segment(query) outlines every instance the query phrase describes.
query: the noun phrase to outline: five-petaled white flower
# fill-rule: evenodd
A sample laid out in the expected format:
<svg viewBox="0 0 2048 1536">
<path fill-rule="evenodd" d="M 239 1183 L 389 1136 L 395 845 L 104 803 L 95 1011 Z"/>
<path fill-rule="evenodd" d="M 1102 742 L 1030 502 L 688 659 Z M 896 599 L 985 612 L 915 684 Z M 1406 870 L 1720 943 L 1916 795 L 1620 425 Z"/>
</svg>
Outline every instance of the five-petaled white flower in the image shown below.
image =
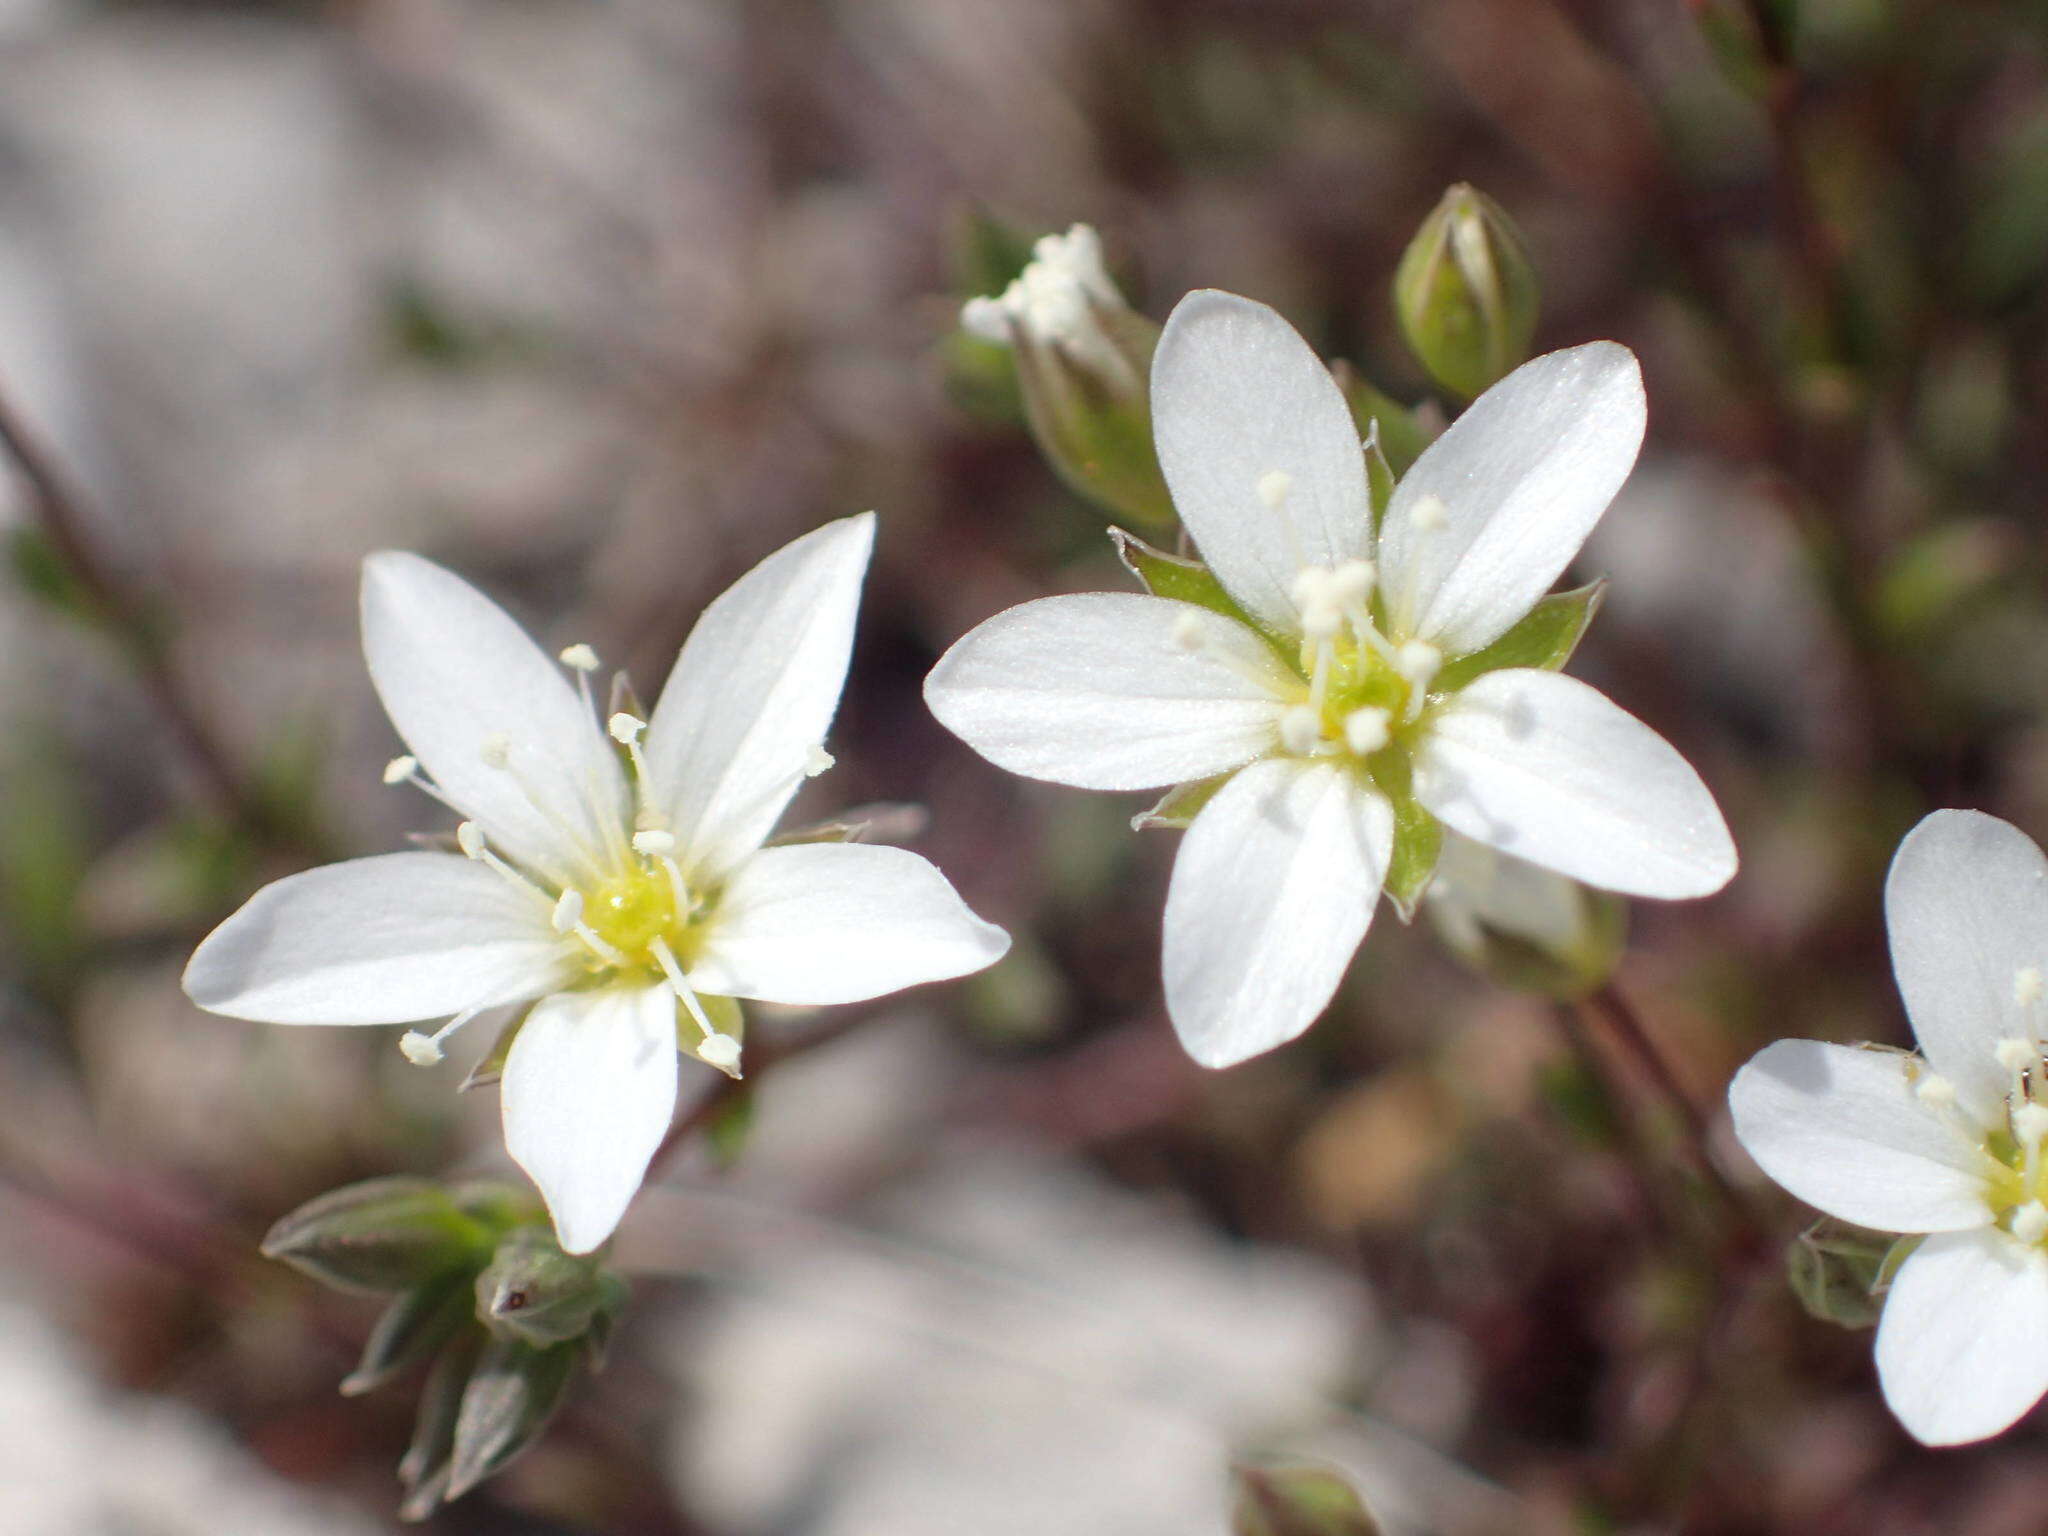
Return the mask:
<svg viewBox="0 0 2048 1536">
<path fill-rule="evenodd" d="M 1709 791 L 1669 744 L 1588 686 L 1556 674 L 1591 609 L 1591 593 L 1544 598 L 1630 471 L 1645 429 L 1640 371 L 1626 348 L 1600 342 L 1535 359 L 1486 392 L 1409 468 L 1376 526 L 1359 434 L 1338 384 L 1301 338 L 1268 307 L 1220 292 L 1195 292 L 1174 310 L 1153 359 L 1152 404 L 1158 456 L 1178 511 L 1209 572 L 1147 552 L 1136 564 L 1156 595 L 1091 593 L 1035 600 L 995 616 L 958 641 L 927 679 L 926 698 L 937 717 L 992 762 L 1016 772 L 1088 789 L 1135 790 L 1180 785 L 1159 814 L 1195 813 L 1174 866 L 1164 917 L 1167 1008 L 1189 1053 L 1208 1066 L 1230 1065 L 1298 1036 L 1327 1005 L 1384 889 L 1412 910 L 1445 827 L 1600 888 L 1667 899 L 1710 894 L 1733 876 L 1736 852 Z"/>
<path fill-rule="evenodd" d="M 387 783 L 415 782 L 459 813 L 458 851 L 415 851 L 363 858 L 294 875 L 260 890 L 197 949 L 184 976 L 189 995 L 212 1012 L 277 1024 L 385 1024 L 453 1017 L 434 1034 L 407 1033 L 407 1056 L 431 1063 L 450 1032 L 482 1010 L 534 1000 L 503 1064 L 502 1101 L 506 1145 L 546 1198 L 564 1249 L 586 1253 L 611 1235 L 674 1113 L 679 1037 L 709 1064 L 738 1075 L 737 998 L 810 1006 L 852 1002 L 982 969 L 1006 951 L 1007 935 L 973 915 L 934 866 L 901 848 L 828 842 L 763 846 L 800 783 L 831 763 L 822 745 L 843 685 L 875 520 L 867 514 L 827 525 L 769 557 L 705 609 L 648 721 L 621 709 L 600 727 L 587 683 L 599 660 L 587 645 L 561 653 L 576 685 L 493 603 L 451 573 L 408 553 L 378 553 L 363 568 L 362 619 L 370 676 L 408 752 L 386 771 Z"/>
<path fill-rule="evenodd" d="M 1796 1197 L 1841 1220 L 1886 1232 L 1927 1235 L 1898 1269 L 1887 1291 L 1874 1349 L 1885 1400 L 1906 1429 L 1924 1444 L 1947 1445 L 1983 1439 L 2009 1427 L 2048 1390 L 2048 982 L 2048 858 L 2015 827 L 1982 813 L 1944 809 L 1927 817 L 1901 842 L 1887 880 L 1885 903 L 1894 973 L 1921 1053 L 1786 1039 L 1764 1049 L 1736 1075 L 1729 1094 L 1736 1136 L 1765 1171 Z"/>
</svg>

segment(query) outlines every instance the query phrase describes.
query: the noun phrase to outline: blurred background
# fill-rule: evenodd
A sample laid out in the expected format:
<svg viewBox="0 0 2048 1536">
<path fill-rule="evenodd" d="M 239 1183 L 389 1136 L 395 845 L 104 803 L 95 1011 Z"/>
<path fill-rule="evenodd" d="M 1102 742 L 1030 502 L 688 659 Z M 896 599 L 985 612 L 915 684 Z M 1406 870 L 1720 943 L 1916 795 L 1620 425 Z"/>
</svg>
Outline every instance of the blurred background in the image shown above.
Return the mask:
<svg viewBox="0 0 2048 1536">
<path fill-rule="evenodd" d="M 0 2 L 0 403 L 47 479 L 4 475 L 0 675 L 0 1534 L 377 1532 L 392 1529 L 416 1384 L 336 1395 L 376 1311 L 257 1256 L 267 1226 L 322 1190 L 382 1173 L 505 1174 L 493 1090 L 406 1065 L 390 1031 L 271 1030 L 197 1013 L 176 985 L 190 946 L 264 879 L 444 824 L 429 801 L 378 781 L 396 746 L 364 676 L 353 609 L 360 556 L 398 545 L 448 563 L 558 646 L 586 640 L 652 692 L 701 605 L 764 554 L 826 519 L 877 507 L 881 538 L 820 811 L 880 798 L 930 807 L 919 846 L 1017 946 L 991 973 L 901 999 L 756 1078 L 743 1135 L 687 1139 L 621 1232 L 636 1299 L 612 1354 L 534 1451 L 425 1529 L 728 1536 L 1184 1536 L 1227 1529 L 1232 1457 L 1303 1454 L 1344 1469 L 1390 1532 L 2033 1533 L 2048 1490 L 2048 1442 L 2031 1423 L 1982 1448 L 1919 1451 L 1883 1410 L 1863 1334 L 1807 1317 L 1786 1284 L 1783 1247 L 1809 1218 L 1746 1165 L 1719 1109 L 1733 1067 L 1778 1035 L 1906 1041 L 1882 940 L 1879 883 L 1897 837 L 1931 807 L 1974 805 L 2048 833 L 2048 609 L 2041 578 L 2048 253 L 2048 9 L 2030 0 L 285 0 Z M 1402 248 L 1452 181 L 1482 187 L 1519 223 L 1544 292 L 1538 349 L 1613 336 L 1641 354 L 1652 412 L 1645 457 L 1578 567 L 1615 583 L 1574 667 L 1678 744 L 1717 792 L 1744 852 L 1743 873 L 1713 901 L 1638 909 L 1617 983 L 1678 1080 L 1661 1084 L 1600 1013 L 1492 984 L 1384 913 L 1331 1014 L 1301 1042 L 1224 1075 L 1188 1063 L 1161 1011 L 1156 929 L 1175 833 L 1127 830 L 1144 803 L 1002 776 L 930 720 L 918 684 L 945 645 L 1002 606 L 1051 591 L 1123 586 L 1098 510 L 1064 489 L 1025 433 L 1007 354 L 958 333 L 960 301 L 1002 288 L 1035 234 L 1091 221 L 1131 302 L 1156 319 L 1197 285 L 1259 297 L 1404 404 L 1432 394 L 1387 299 Z"/>
</svg>

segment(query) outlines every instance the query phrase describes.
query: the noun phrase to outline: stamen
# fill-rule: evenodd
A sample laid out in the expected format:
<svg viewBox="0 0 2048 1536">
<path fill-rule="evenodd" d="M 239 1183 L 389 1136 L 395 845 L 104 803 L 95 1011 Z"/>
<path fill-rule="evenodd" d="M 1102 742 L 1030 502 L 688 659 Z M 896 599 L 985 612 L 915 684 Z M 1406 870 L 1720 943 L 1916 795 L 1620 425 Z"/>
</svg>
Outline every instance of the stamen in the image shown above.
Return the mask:
<svg viewBox="0 0 2048 1536">
<path fill-rule="evenodd" d="M 607 728 L 611 737 L 625 747 L 635 775 L 643 786 L 650 778 L 640 742 L 640 738 L 646 729 L 646 722 L 631 714 L 619 711 L 610 717 Z"/>
<path fill-rule="evenodd" d="M 1191 654 L 1199 653 L 1206 648 L 1206 635 L 1203 621 L 1196 612 L 1190 609 L 1185 609 L 1176 615 L 1170 628 L 1169 639 L 1175 649 Z"/>
<path fill-rule="evenodd" d="M 806 752 L 805 777 L 815 778 L 830 770 L 835 765 L 836 759 L 820 744 L 813 744 Z"/>
<path fill-rule="evenodd" d="M 399 1040 L 400 1050 L 413 1065 L 426 1067 L 438 1064 L 445 1056 L 442 1042 L 491 1005 L 486 1004 L 472 1007 L 456 1014 L 432 1034 L 409 1029 Z"/>
<path fill-rule="evenodd" d="M 549 893 L 490 849 L 482 831 L 473 820 L 458 823 L 455 834 L 458 847 L 465 857 L 486 865 L 517 889 L 553 908 L 557 903 Z"/>
<path fill-rule="evenodd" d="M 601 662 L 598 654 L 593 647 L 586 643 L 578 643 L 568 647 L 559 653 L 560 662 L 571 669 L 587 675 L 595 672 L 601 668 Z"/>
<path fill-rule="evenodd" d="M 2030 1100 L 2014 1108 L 2010 1117 L 2014 1137 L 2027 1147 L 2031 1159 L 2044 1137 L 2048 1137 L 2048 1107 Z"/>
<path fill-rule="evenodd" d="M 1418 532 L 1431 532 L 1443 527 L 1448 517 L 1448 507 L 1441 498 L 1433 494 L 1426 494 L 1419 498 L 1409 512 L 1410 525 Z"/>
<path fill-rule="evenodd" d="M 395 786 L 413 779 L 418 771 L 418 760 L 410 755 L 402 755 L 392 759 L 383 770 L 382 781 L 386 786 Z"/>
<path fill-rule="evenodd" d="M 1437 647 L 1425 641 L 1413 640 L 1402 643 L 1396 652 L 1395 661 L 1396 670 L 1411 685 L 1405 712 L 1405 719 L 1412 721 L 1418 716 L 1426 697 L 1429 685 L 1442 665 L 1442 653 Z"/>
<path fill-rule="evenodd" d="M 2040 1059 L 2039 1046 L 2020 1037 L 2005 1037 L 1998 1041 L 1994 1049 L 1995 1056 L 2000 1065 L 2010 1073 L 2019 1074 L 2027 1069 Z"/>
<path fill-rule="evenodd" d="M 636 831 L 631 840 L 634 851 L 650 857 L 671 854 L 677 845 L 677 840 L 673 833 L 658 827 Z"/>
<path fill-rule="evenodd" d="M 2011 1227 L 2012 1235 L 2022 1242 L 2031 1245 L 2040 1243 L 2048 1234 L 2048 1209 L 2037 1199 L 2013 1210 Z"/>
<path fill-rule="evenodd" d="M 574 933 L 582 923 L 585 899 L 581 891 L 572 887 L 564 889 L 555 906 L 551 919 L 551 924 L 555 932 L 565 936 Z"/>
<path fill-rule="evenodd" d="M 1320 717 L 1327 701 L 1329 677 L 1334 666 L 1334 646 L 1330 639 L 1325 638 L 1318 643 L 1310 681 L 1309 707 Z"/>
<path fill-rule="evenodd" d="M 509 768 L 511 757 L 511 740 L 505 733 L 493 733 L 485 738 L 480 746 L 480 754 L 486 765 L 500 770 Z"/>
<path fill-rule="evenodd" d="M 458 846 L 464 855 L 472 860 L 483 861 L 488 851 L 486 841 L 480 828 L 472 821 L 463 821 L 457 825 L 455 833 Z"/>
<path fill-rule="evenodd" d="M 617 967 L 626 965 L 628 956 L 607 941 L 586 923 L 578 922 L 572 928 L 573 935 L 584 944 L 601 960 L 610 966 Z"/>
<path fill-rule="evenodd" d="M 649 944 L 649 950 L 662 970 L 668 983 L 701 1031 L 703 1037 L 697 1048 L 698 1057 L 734 1078 L 739 1077 L 740 1043 L 717 1030 L 708 1017 L 694 991 L 687 983 L 674 956 L 665 939 L 657 937 Z"/>
<path fill-rule="evenodd" d="M 704 1038 L 697 1047 L 696 1054 L 699 1059 L 736 1079 L 740 1077 L 739 1064 L 741 1056 L 740 1042 L 730 1036 L 718 1033 L 712 1033 Z"/>
<path fill-rule="evenodd" d="M 1390 738 L 1390 716 L 1388 711 L 1382 708 L 1368 706 L 1356 710 L 1344 720 L 1345 741 L 1352 752 L 1360 756 L 1367 756 L 1383 748 Z"/>
<path fill-rule="evenodd" d="M 1937 1074 L 1929 1073 L 1922 1077 L 1915 1086 L 1915 1094 L 1921 1101 L 1937 1111 L 1951 1107 L 1956 1103 L 1956 1089 L 1950 1080 Z"/>
<path fill-rule="evenodd" d="M 1296 755 L 1310 755 L 1322 739 L 1322 723 L 1318 711 L 1306 705 L 1296 705 L 1283 712 L 1278 725 L 1282 745 L 1289 752 Z"/>
<path fill-rule="evenodd" d="M 1256 483 L 1256 492 L 1260 500 L 1269 510 L 1278 511 L 1286 500 L 1292 485 L 1292 476 L 1285 471 L 1276 468 L 1263 473 Z"/>
<path fill-rule="evenodd" d="M 1331 593 L 1334 600 L 1347 611 L 1363 605 L 1370 594 L 1377 577 L 1376 567 L 1372 561 L 1354 558 L 1341 562 L 1331 574 Z"/>
</svg>

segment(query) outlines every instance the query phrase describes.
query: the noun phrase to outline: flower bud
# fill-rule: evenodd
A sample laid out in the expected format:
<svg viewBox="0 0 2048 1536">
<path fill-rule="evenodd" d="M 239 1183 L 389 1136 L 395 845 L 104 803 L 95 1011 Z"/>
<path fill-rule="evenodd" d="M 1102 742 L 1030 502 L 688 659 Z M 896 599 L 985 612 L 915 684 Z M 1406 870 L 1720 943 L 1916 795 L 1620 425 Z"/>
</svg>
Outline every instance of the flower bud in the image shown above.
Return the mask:
<svg viewBox="0 0 2048 1536">
<path fill-rule="evenodd" d="M 1438 383 L 1467 398 L 1476 396 L 1528 358 L 1541 298 L 1536 274 L 1519 232 L 1500 205 L 1467 185 L 1453 185 L 1412 238 L 1396 271 L 1393 296 L 1397 315 L 1409 345 Z"/>
<path fill-rule="evenodd" d="M 567 1385 L 580 1351 L 573 1343 L 540 1349 L 519 1339 L 494 1337 L 484 1348 L 464 1390 L 454 1429 L 445 1499 L 458 1498 L 513 1460 L 539 1437 L 564 1398 Z"/>
<path fill-rule="evenodd" d="M 1894 1273 L 1920 1239 L 1872 1231 L 1825 1217 L 1802 1232 L 1786 1248 L 1788 1283 L 1804 1309 L 1813 1317 L 1851 1329 L 1873 1328 L 1881 1315 L 1884 1293 Z"/>
<path fill-rule="evenodd" d="M 1232 1536 L 1378 1536 L 1380 1527 L 1347 1481 L 1330 1469 L 1301 1465 L 1262 1467 L 1241 1465 L 1233 1469 L 1235 1496 L 1231 1528 Z"/>
<path fill-rule="evenodd" d="M 491 1263 L 477 1276 L 474 1287 L 476 1314 L 497 1336 L 517 1339 L 539 1349 L 573 1341 L 588 1332 L 597 1318 L 621 1311 L 626 1298 L 626 1283 L 593 1258 L 572 1256 L 561 1251 L 548 1228 L 538 1227 L 518 1231 L 501 1243 Z"/>
<path fill-rule="evenodd" d="M 1626 939 L 1627 910 L 1625 901 L 1447 830 L 1437 866 L 1423 903 L 1440 940 L 1454 955 L 1502 986 L 1561 999 L 1585 996 L 1607 980 L 1621 956 Z"/>
<path fill-rule="evenodd" d="M 1153 448 L 1149 398 L 1149 370 L 1160 327 L 1129 307 L 1104 268 L 1099 237 L 1090 226 L 1077 224 L 1064 235 L 1047 235 L 1035 243 L 1031 262 L 1000 296 L 971 299 L 962 310 L 962 325 L 971 335 L 1012 348 L 1027 419 L 1042 452 L 1072 488 L 1121 516 L 1156 525 L 1169 524 L 1175 515 Z"/>
<path fill-rule="evenodd" d="M 390 1303 L 373 1328 L 356 1369 L 341 1383 L 340 1390 L 344 1396 L 356 1396 L 376 1389 L 432 1355 L 463 1326 L 473 1321 L 472 1285 L 466 1272 L 458 1269 L 404 1293 Z"/>
<path fill-rule="evenodd" d="M 316 1198 L 278 1221 L 263 1240 L 262 1253 L 290 1264 L 318 1280 L 341 1289 L 377 1293 L 403 1292 L 452 1270 L 475 1264 L 486 1249 L 490 1237 L 481 1223 L 464 1213 L 445 1189 L 426 1179 L 390 1176 L 347 1186 Z"/>
</svg>

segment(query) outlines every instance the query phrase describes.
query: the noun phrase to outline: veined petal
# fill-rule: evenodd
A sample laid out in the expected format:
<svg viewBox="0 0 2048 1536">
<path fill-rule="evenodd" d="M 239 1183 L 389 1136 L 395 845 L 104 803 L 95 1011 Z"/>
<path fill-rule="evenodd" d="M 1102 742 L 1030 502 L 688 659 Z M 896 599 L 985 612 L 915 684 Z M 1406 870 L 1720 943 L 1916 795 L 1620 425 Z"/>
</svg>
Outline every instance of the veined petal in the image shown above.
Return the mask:
<svg viewBox="0 0 2048 1536">
<path fill-rule="evenodd" d="M 1182 299 L 1167 322 L 1152 361 L 1152 405 L 1156 451 L 1176 509 L 1205 560 L 1236 601 L 1278 629 L 1296 630 L 1300 625 L 1291 587 L 1303 564 L 1330 565 L 1371 554 L 1370 506 L 1361 441 L 1348 405 L 1324 363 L 1285 319 L 1263 304 L 1219 291 L 1199 289 Z"/>
<path fill-rule="evenodd" d="M 399 736 L 448 797 L 480 826 L 500 852 L 559 881 L 592 875 L 620 839 L 626 816 L 625 786 L 614 752 L 560 667 L 540 650 L 505 612 L 469 584 L 433 563 L 411 554 L 386 551 L 365 560 L 361 596 L 364 647 L 372 681 Z"/>
<path fill-rule="evenodd" d="M 1726 884 L 1737 868 L 1736 849 L 1710 792 L 1683 758 L 1661 737 L 1585 683 L 1552 672 L 1510 668 L 1481 676 L 1437 708 L 1415 753 L 1415 794 L 1424 806 L 1451 828 L 1495 848 L 1601 888 L 1666 899 L 1706 895 Z"/>
<path fill-rule="evenodd" d="M 289 876 L 260 889 L 197 948 L 184 972 L 184 987 L 195 1003 L 209 1011 L 261 1022 L 291 1024 L 377 1024 L 414 1022 L 539 996 L 561 984 L 573 971 L 563 943 L 550 928 L 545 904 L 529 898 L 483 865 L 445 853 L 404 852 L 346 861 Z"/>
<path fill-rule="evenodd" d="M 1992 1216 L 1986 1197 L 1989 1160 L 1950 1109 L 1948 1118 L 1921 1100 L 1913 1086 L 1929 1069 L 1906 1055 L 1804 1040 L 1781 1040 L 1765 1048 L 1738 1072 L 1728 1093 L 1737 1138 L 1768 1175 L 1797 1198 L 1839 1219 L 1888 1232 L 1917 1233 L 1959 1230 L 1987 1224 Z"/>
<path fill-rule="evenodd" d="M 1933 1235 L 1906 1259 L 1891 1284 L 1875 1342 L 1876 1363 L 1886 1402 L 1907 1432 L 1926 1445 L 1955 1445 L 1988 1438 L 2008 1428 L 2031 1409 L 2048 1387 L 2048 1256 L 1996 1228 Z"/>
<path fill-rule="evenodd" d="M 688 874 L 715 878 L 761 844 L 806 776 L 807 767 L 831 725 L 846 675 L 861 587 L 874 541 L 875 515 L 866 513 L 827 524 L 767 557 L 709 605 L 696 623 L 665 685 L 646 735 L 645 752 L 657 799 L 671 819 Z"/>
<path fill-rule="evenodd" d="M 507 1150 L 541 1190 L 564 1251 L 585 1254 L 609 1238 L 637 1191 L 671 1120 L 677 1093 L 676 997 L 667 987 L 658 985 L 562 993 L 534 1007 L 515 1039 L 504 1068 L 500 1093 Z"/>
<path fill-rule="evenodd" d="M 1010 772 L 1084 788 L 1118 790 L 1157 788 L 1227 771 L 1272 748 L 1291 679 L 1267 644 L 1246 625 L 1196 605 L 1139 594 L 1086 593 L 1035 600 L 999 613 L 962 637 L 938 662 L 924 684 L 926 703 L 938 720 L 990 761 Z"/>
<path fill-rule="evenodd" d="M 800 1005 L 854 1002 L 977 971 L 1003 956 L 1010 942 L 1005 931 L 973 915 L 938 869 L 916 854 L 893 847 L 823 843 L 764 849 L 740 865 L 726 885 L 689 981 L 705 993 Z"/>
<path fill-rule="evenodd" d="M 1395 637 L 1424 639 L 1455 655 L 1476 651 L 1506 632 L 1554 584 L 1625 480 L 1641 446 L 1647 413 L 1640 371 L 1632 353 L 1614 342 L 1597 342 L 1532 359 L 1486 391 L 1423 453 L 1400 481 L 1382 519 L 1377 562 Z"/>
<path fill-rule="evenodd" d="M 2024 1005 L 2020 973 L 2033 969 L 2035 990 L 2048 970 L 2048 860 L 2028 837 L 2002 820 L 1972 810 L 1938 810 L 1924 819 L 1900 842 L 1885 890 L 1886 917 L 1896 979 L 1917 1039 L 1931 1066 L 1955 1083 L 1966 1104 L 1982 1119 L 1995 1115 L 2010 1085 L 1994 1047 L 2002 1037 L 2041 1038 L 2048 1033 L 2048 996 Z"/>
<path fill-rule="evenodd" d="M 1204 1066 L 1226 1068 L 1301 1035 L 1327 1006 L 1373 916 L 1393 842 L 1393 817 L 1389 804 L 1344 767 L 1275 758 L 1247 767 L 1228 781 L 1196 816 L 1175 859 L 1165 911 L 1163 964 L 1168 1010 L 1187 1053 Z"/>
</svg>

